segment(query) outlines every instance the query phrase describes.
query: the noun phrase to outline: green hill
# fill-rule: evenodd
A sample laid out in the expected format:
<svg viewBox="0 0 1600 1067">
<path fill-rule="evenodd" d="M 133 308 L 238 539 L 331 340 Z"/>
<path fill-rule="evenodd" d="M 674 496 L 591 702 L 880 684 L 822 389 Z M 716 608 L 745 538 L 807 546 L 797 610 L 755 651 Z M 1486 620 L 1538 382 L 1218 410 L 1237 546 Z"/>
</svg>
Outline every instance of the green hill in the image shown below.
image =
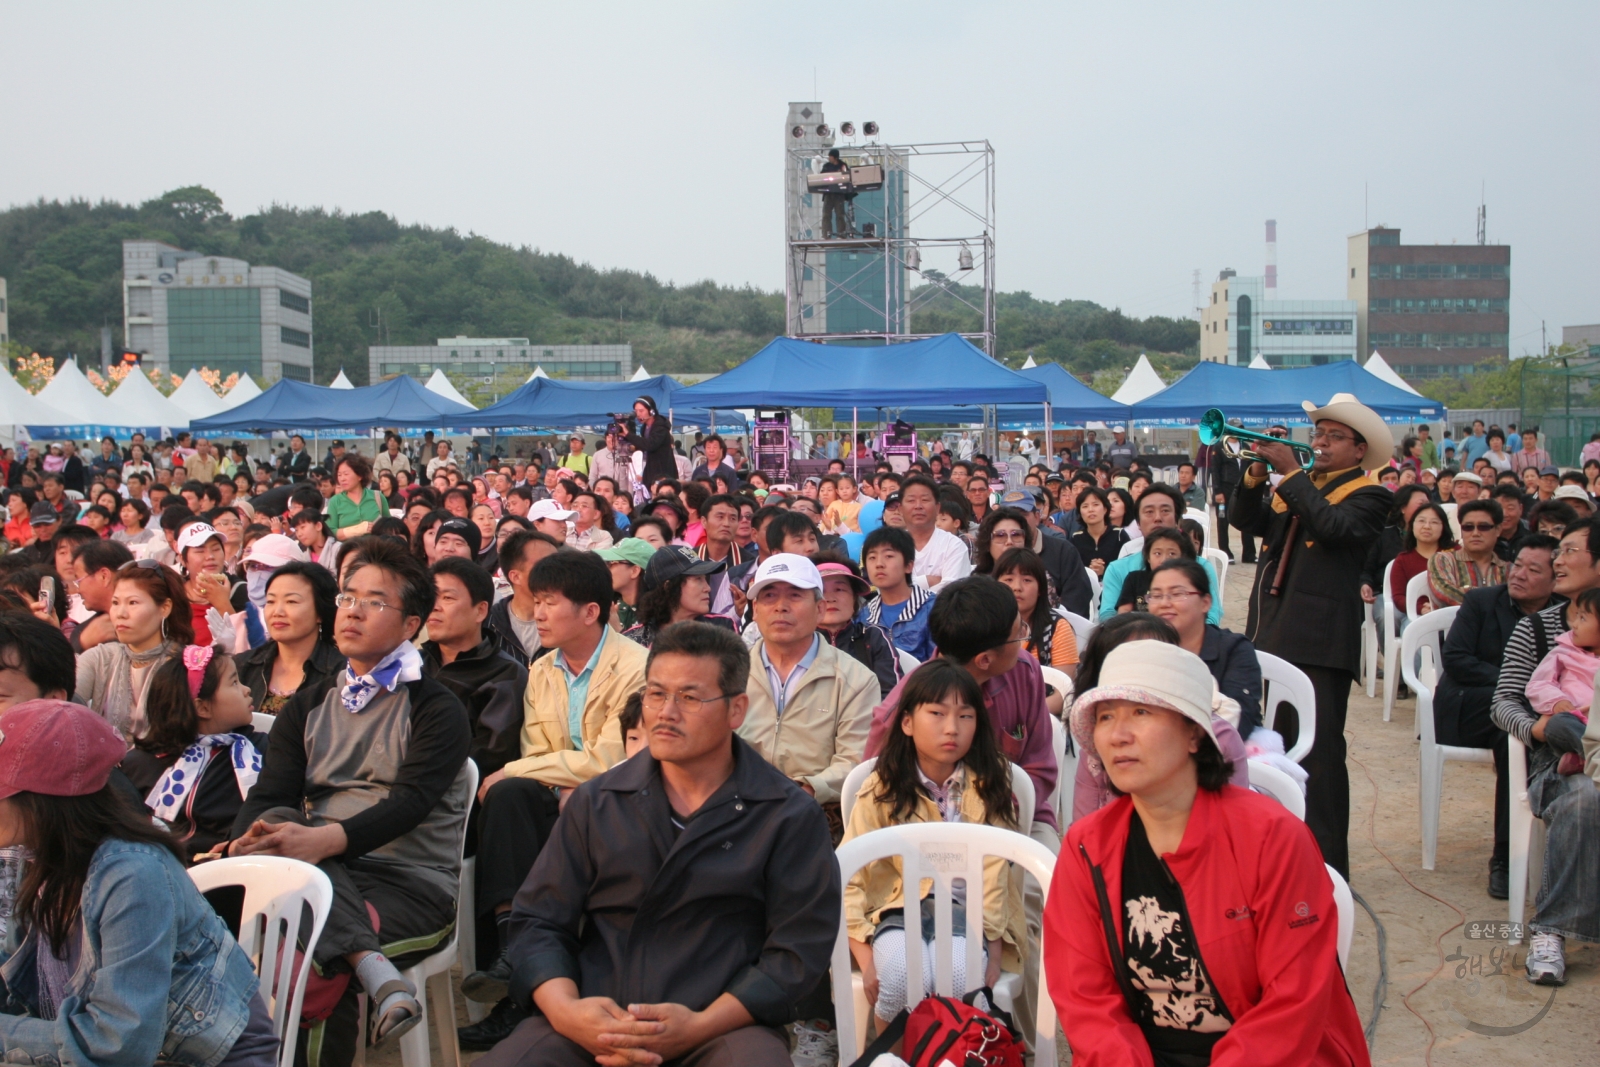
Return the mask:
<svg viewBox="0 0 1600 1067">
<path fill-rule="evenodd" d="M 315 289 L 316 379 L 327 382 L 342 366 L 357 384 L 365 384 L 369 344 L 427 344 L 446 336 L 524 336 L 546 344 L 631 343 L 637 360 L 657 373 L 716 373 L 741 361 L 783 330 L 783 294 L 704 281 L 681 287 L 635 271 L 598 269 L 561 255 L 425 226 L 403 226 L 382 212 L 354 214 L 277 206 L 240 218 L 231 217 L 216 194 L 195 185 L 140 204 L 41 201 L 0 211 L 0 276 L 8 278 L 13 346 L 54 356 L 77 352 L 96 362 L 102 325 L 121 333 L 121 241 L 128 238 L 158 239 L 186 249 L 280 267 L 312 279 Z M 998 296 L 999 354 L 1016 366 L 1030 350 L 1037 360 L 1056 359 L 1089 381 L 1096 372 L 1120 370 L 1146 349 L 1164 370 L 1194 364 L 1199 327 L 1189 320 L 1134 319 L 1085 301 L 1043 302 L 1024 292 Z M 913 323 L 920 332 L 971 328 L 972 314 L 946 295 L 936 294 Z"/>
</svg>

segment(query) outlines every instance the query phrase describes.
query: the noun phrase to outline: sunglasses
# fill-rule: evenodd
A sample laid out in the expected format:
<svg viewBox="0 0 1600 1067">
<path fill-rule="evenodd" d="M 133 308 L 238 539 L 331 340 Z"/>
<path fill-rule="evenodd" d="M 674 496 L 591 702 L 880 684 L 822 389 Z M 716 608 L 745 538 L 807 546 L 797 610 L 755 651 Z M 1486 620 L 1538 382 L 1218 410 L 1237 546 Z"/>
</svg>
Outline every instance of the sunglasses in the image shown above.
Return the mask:
<svg viewBox="0 0 1600 1067">
<path fill-rule="evenodd" d="M 1462 532 L 1489 532 L 1497 529 L 1496 525 L 1488 523 L 1463 523 L 1459 526 Z"/>
</svg>

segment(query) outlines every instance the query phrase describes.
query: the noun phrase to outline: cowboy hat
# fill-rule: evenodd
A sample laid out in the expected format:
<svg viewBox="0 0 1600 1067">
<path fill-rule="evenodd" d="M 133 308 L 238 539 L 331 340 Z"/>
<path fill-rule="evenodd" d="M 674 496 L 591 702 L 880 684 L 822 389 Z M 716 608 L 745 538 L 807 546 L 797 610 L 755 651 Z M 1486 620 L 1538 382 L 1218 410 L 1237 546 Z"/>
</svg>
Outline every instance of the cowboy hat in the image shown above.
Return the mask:
<svg viewBox="0 0 1600 1067">
<path fill-rule="evenodd" d="M 1393 435 L 1388 426 L 1376 412 L 1359 402 L 1354 395 L 1347 393 L 1335 393 L 1326 406 L 1318 407 L 1309 401 L 1303 401 L 1301 406 L 1314 426 L 1318 420 L 1326 419 L 1346 425 L 1360 434 L 1367 444 L 1367 450 L 1359 465 L 1369 471 L 1388 464 L 1394 449 Z"/>
</svg>

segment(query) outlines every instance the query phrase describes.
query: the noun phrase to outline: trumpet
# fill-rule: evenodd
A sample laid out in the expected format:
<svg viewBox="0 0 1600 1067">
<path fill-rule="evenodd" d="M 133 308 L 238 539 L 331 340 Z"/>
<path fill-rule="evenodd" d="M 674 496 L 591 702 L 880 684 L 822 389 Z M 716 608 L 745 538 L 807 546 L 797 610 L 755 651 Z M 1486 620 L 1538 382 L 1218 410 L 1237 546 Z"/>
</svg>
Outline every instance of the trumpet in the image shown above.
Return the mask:
<svg viewBox="0 0 1600 1067">
<path fill-rule="evenodd" d="M 1258 453 L 1245 447 L 1244 442 L 1255 441 L 1286 444 L 1292 449 L 1302 469 L 1309 470 L 1313 467 L 1314 455 L 1309 445 L 1275 437 L 1269 434 L 1228 426 L 1222 409 L 1213 408 L 1206 411 L 1201 420 L 1199 434 L 1201 443 L 1208 446 L 1219 444 L 1225 454 L 1242 461 L 1266 462 Z"/>
</svg>

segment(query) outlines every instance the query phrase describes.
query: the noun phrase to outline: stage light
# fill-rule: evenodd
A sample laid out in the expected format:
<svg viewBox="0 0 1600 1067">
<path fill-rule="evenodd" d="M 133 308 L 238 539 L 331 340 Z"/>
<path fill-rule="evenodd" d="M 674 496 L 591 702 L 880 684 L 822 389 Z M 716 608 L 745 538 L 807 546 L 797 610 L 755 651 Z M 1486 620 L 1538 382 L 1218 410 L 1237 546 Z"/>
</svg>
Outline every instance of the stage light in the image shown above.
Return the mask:
<svg viewBox="0 0 1600 1067">
<path fill-rule="evenodd" d="M 825 138 L 831 136 L 831 128 L 825 124 L 819 124 L 816 128 L 815 132 L 818 137 Z"/>
<path fill-rule="evenodd" d="M 853 122 L 845 121 L 840 128 L 840 132 L 843 136 L 850 137 L 854 137 L 856 130 Z"/>
<path fill-rule="evenodd" d="M 879 132 L 879 124 L 872 121 L 864 122 L 863 130 L 864 134 L 869 137 L 877 136 Z"/>
<path fill-rule="evenodd" d="M 921 262 L 920 249 L 915 246 L 911 246 L 907 251 L 904 257 L 905 264 L 910 269 L 914 271 L 920 272 L 920 266 Z"/>
<path fill-rule="evenodd" d="M 959 269 L 964 272 L 972 270 L 974 266 L 973 254 L 970 248 L 963 242 L 958 258 Z"/>
<path fill-rule="evenodd" d="M 792 136 L 797 139 L 804 137 L 804 127 L 795 124 L 791 131 Z"/>
</svg>

